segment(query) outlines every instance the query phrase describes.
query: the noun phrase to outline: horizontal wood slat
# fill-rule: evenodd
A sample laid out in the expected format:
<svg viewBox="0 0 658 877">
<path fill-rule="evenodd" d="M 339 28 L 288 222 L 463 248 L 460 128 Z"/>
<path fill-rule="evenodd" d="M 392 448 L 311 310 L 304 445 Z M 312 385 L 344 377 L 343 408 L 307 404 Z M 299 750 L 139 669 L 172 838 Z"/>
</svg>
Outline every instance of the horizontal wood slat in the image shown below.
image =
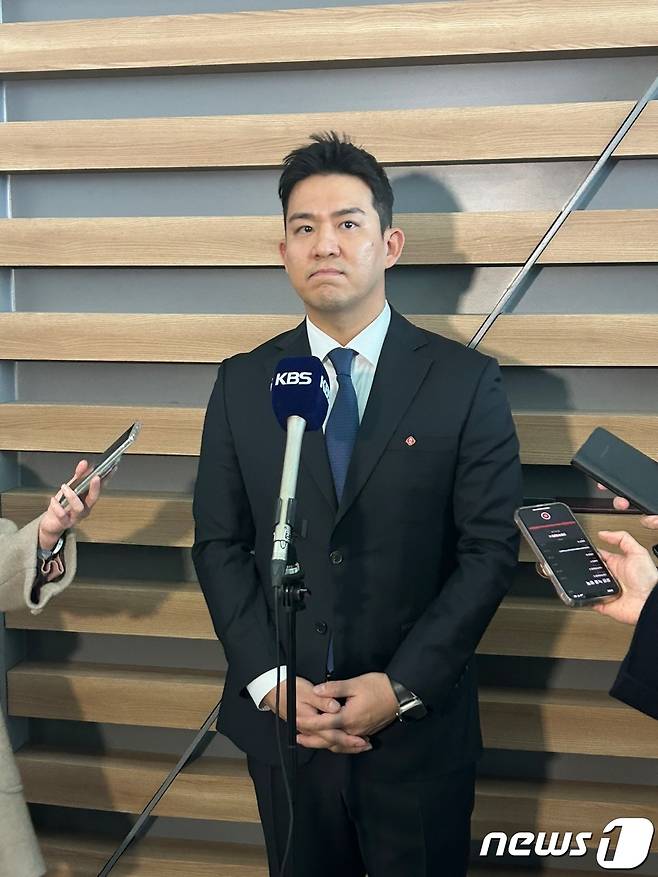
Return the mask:
<svg viewBox="0 0 658 877">
<path fill-rule="evenodd" d="M 614 154 L 616 158 L 629 157 L 639 157 L 646 154 L 645 149 L 654 150 L 658 141 L 658 101 L 650 101 L 628 133 L 617 148 Z"/>
<path fill-rule="evenodd" d="M 480 838 L 492 831 L 503 831 L 510 835 L 523 830 L 567 833 L 592 832 L 592 838 L 585 841 L 588 847 L 597 847 L 605 825 L 620 815 L 648 818 L 655 824 L 658 816 L 658 792 L 653 786 L 565 781 L 480 780 L 477 785 L 476 805 L 473 815 L 472 829 L 474 837 Z M 654 836 L 652 850 L 658 849 L 658 839 Z"/>
<path fill-rule="evenodd" d="M 637 263 L 649 263 L 658 261 L 656 242 L 658 238 L 658 210 L 592 210 L 579 210 L 571 214 L 538 260 L 539 265 Z"/>
<path fill-rule="evenodd" d="M 483 340 L 478 349 L 497 358 L 502 365 L 543 366 L 658 366 L 658 314 L 569 315 L 558 314 L 533 315 L 503 315 L 497 319 Z"/>
<path fill-rule="evenodd" d="M 78 541 L 113 544 L 162 545 L 173 547 L 190 547 L 193 541 L 192 498 L 187 494 L 162 492 L 131 493 L 106 490 L 93 515 L 81 523 L 76 529 Z M 50 494 L 45 490 L 22 489 L 3 493 L 0 499 L 2 516 L 11 518 L 20 526 L 35 518 L 45 510 Z"/>
<path fill-rule="evenodd" d="M 133 844 L 113 869 L 113 876 L 120 877 L 267 877 L 268 872 L 264 847 L 194 840 L 147 837 Z M 48 867 L 48 877 L 88 877 L 99 872 L 114 850 L 114 844 L 106 838 L 80 834 L 70 835 L 38 831 L 38 841 Z M 487 860 L 479 860 L 477 868 L 469 867 L 468 877 L 537 877 L 538 872 L 517 867 L 501 867 L 491 853 Z M 555 877 L 594 877 L 602 872 L 564 870 L 560 869 L 555 872 Z"/>
<path fill-rule="evenodd" d="M 146 837 L 132 845 L 113 870 L 113 877 L 267 877 L 268 872 L 264 848 L 251 845 L 228 844 L 195 840 L 159 839 Z M 88 877 L 99 872 L 114 850 L 114 844 L 103 837 L 92 837 L 80 834 L 70 835 L 38 832 L 39 844 L 49 869 L 47 877 Z M 469 868 L 469 877 L 536 877 L 539 872 L 517 868 L 499 868 L 493 859 L 490 869 L 483 859 L 477 868 Z M 561 869 L 555 872 L 555 877 L 596 877 L 592 871 L 566 871 Z"/>
<path fill-rule="evenodd" d="M 264 847 L 255 845 L 145 837 L 132 845 L 112 870 L 113 877 L 267 877 L 268 871 Z M 38 832 L 38 838 L 40 847 L 48 868 L 48 877 L 89 877 L 99 873 L 114 851 L 116 844 L 104 837 L 92 837 L 79 833 L 68 835 Z M 577 877 L 592 877 L 581 872 Z M 505 877 L 497 872 L 495 877 Z M 514 877 L 525 877 L 521 873 Z"/>
<path fill-rule="evenodd" d="M 178 762 L 178 756 L 143 753 L 116 752 L 99 755 L 31 746 L 18 751 L 16 758 L 22 776 L 26 798 L 29 802 L 134 813 L 141 812 L 170 770 Z M 154 811 L 154 815 L 253 823 L 259 822 L 255 796 L 245 760 L 205 757 L 192 763 L 179 775 Z"/>
<path fill-rule="evenodd" d="M 95 664 L 23 662 L 8 672 L 9 713 L 15 716 L 172 728 L 196 729 L 200 726 L 221 696 L 221 676 L 197 671 Z M 653 720 L 600 692 L 564 690 L 546 691 L 482 688 L 479 693 L 485 747 L 496 749 L 570 753 L 624 757 L 658 758 L 658 737 Z"/>
<path fill-rule="evenodd" d="M 2 219 L 0 246 L 0 266 L 235 266 L 268 267 L 281 265 L 278 245 L 283 236 L 283 225 L 280 216 L 226 217 L 155 217 Z M 521 264 L 555 216 L 544 212 L 402 214 L 394 219 L 404 228 L 408 238 L 400 263 L 409 265 L 438 264 Z M 611 216 L 609 232 L 625 221 L 620 215 L 618 224 Z"/>
<path fill-rule="evenodd" d="M 650 785 L 625 785 L 614 783 L 583 783 L 571 781 L 533 781 L 482 779 L 478 782 L 472 832 L 477 839 L 491 831 L 541 830 L 566 832 L 591 831 L 594 837 L 590 843 L 596 845 L 607 822 L 622 814 L 658 820 L 658 791 Z M 176 760 L 175 757 L 137 753 L 109 753 L 98 755 L 66 752 L 61 750 L 31 746 L 18 751 L 17 758 L 28 802 L 138 813 Z M 216 820 L 258 821 L 255 799 L 244 762 L 206 757 L 187 767 L 155 810 L 159 815 Z M 654 838 L 653 849 L 658 849 L 658 840 Z"/>
<path fill-rule="evenodd" d="M 275 216 L 233 217 L 184 217 L 38 218 L 1 220 L 0 265 L 12 267 L 37 266 L 120 266 L 149 267 L 164 266 L 269 267 L 281 265 L 277 246 L 282 236 L 282 220 Z M 556 216 L 552 212 L 513 212 L 400 214 L 393 219 L 408 234 L 400 265 L 522 265 Z M 657 263 L 658 209 L 636 210 L 595 210 L 573 212 L 538 261 L 543 265 L 580 264 Z"/>
<path fill-rule="evenodd" d="M 127 544 L 190 547 L 193 541 L 192 498 L 188 494 L 164 492 L 123 492 L 109 489 L 105 491 L 93 515 L 83 521 L 76 530 L 78 541 L 111 544 Z M 6 490 L 0 498 L 2 516 L 10 518 L 21 526 L 36 518 L 46 508 L 51 494 L 43 489 L 21 489 Z M 655 533 L 641 526 L 638 515 L 619 513 L 605 514 L 580 514 L 576 516 L 590 536 L 596 541 L 598 530 L 627 530 L 642 544 L 649 549 L 655 540 Z M 519 558 L 524 561 L 534 559 L 523 543 Z"/>
<path fill-rule="evenodd" d="M 585 0 L 575 5 L 569 0 L 472 0 L 467 4 L 455 2 L 344 8 L 243 12 L 236 14 L 160 16 L 5 24 L 0 32 L 0 74 L 19 76 L 31 73 L 89 73 L 140 70 L 223 70 L 409 63 L 497 59 L 502 60 L 645 52 L 658 47 L 658 11 L 652 0 Z"/>
<path fill-rule="evenodd" d="M 34 615 L 27 611 L 6 613 L 5 622 L 9 629 L 55 630 L 85 633 L 171 637 L 186 639 L 215 640 L 215 635 L 201 590 L 197 583 L 174 583 L 138 581 L 101 581 L 78 579 L 40 613 Z M 571 611 L 557 599 L 507 597 L 502 603 L 480 643 L 478 651 L 483 654 L 617 661 L 624 657 L 630 643 L 632 629 L 603 618 L 596 613 Z"/>
<path fill-rule="evenodd" d="M 9 712 L 14 715 L 155 727 L 198 729 L 221 697 L 224 679 L 223 674 L 193 670 L 97 664 L 61 664 L 38 662 L 24 662 L 10 670 Z"/>
<path fill-rule="evenodd" d="M 532 751 L 625 757 L 658 758 L 658 738 L 654 720 L 614 700 L 605 692 L 567 690 L 531 691 L 523 689 L 500 689 L 480 688 L 480 708 L 485 747 L 495 749 Z"/>
<path fill-rule="evenodd" d="M 654 458 L 658 459 L 658 415 L 638 414 L 552 412 L 525 412 L 516 411 L 514 416 L 521 447 L 521 459 L 524 464 L 558 465 L 568 465 L 574 454 L 597 426 L 602 426 Z"/>
<path fill-rule="evenodd" d="M 2 427 L 0 442 L 0 450 L 62 451 L 88 453 L 102 453 L 119 430 L 119 425 L 140 421 L 142 426 L 138 442 L 131 448 L 130 453 L 146 454 L 194 456 L 199 454 L 204 412 L 202 408 L 107 406 L 6 403 L 1 405 Z M 634 414 L 551 412 L 515 412 L 514 416 L 521 445 L 521 459 L 525 464 L 564 465 L 569 463 L 573 454 L 597 426 L 602 426 L 654 458 L 658 458 L 658 415 Z M 71 422 L 79 425 L 73 432 L 70 428 Z"/>
<path fill-rule="evenodd" d="M 252 349 L 269 339 L 299 324 L 301 315 L 240 314 L 129 314 L 0 312 L 1 359 L 11 360 L 142 362 L 219 362 L 229 356 Z M 573 315 L 551 314 L 541 315 L 500 315 L 478 348 L 483 352 L 496 357 L 502 365 L 658 366 L 658 314 Z M 423 328 L 467 343 L 485 319 L 483 314 L 429 315 L 406 315 L 413 322 Z M 47 332 L 48 346 L 42 343 Z"/>
<path fill-rule="evenodd" d="M 0 170 L 11 172 L 188 168 L 279 167 L 285 154 L 305 141 L 312 131 L 336 130 L 347 134 L 387 165 L 482 162 L 598 157 L 634 105 L 630 100 L 604 102 L 446 108 L 282 115 L 261 115 L 12 122 L 0 126 Z M 658 155 L 658 132 L 656 125 L 658 102 L 652 102 L 617 150 L 616 155 L 643 157 Z"/>
<path fill-rule="evenodd" d="M 504 600 L 486 631 L 478 647 L 478 653 L 490 655 L 620 661 L 628 650 L 633 632 L 631 628 L 601 617 L 598 613 L 568 609 L 557 597 L 551 598 L 519 598 L 509 597 Z"/>
</svg>

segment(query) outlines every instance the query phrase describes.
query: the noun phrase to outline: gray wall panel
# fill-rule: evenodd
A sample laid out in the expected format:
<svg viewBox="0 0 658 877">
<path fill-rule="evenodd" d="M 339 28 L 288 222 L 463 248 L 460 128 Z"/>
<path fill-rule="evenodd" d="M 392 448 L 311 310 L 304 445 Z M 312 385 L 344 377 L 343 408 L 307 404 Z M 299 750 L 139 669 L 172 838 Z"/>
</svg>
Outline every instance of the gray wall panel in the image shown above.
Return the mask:
<svg viewBox="0 0 658 877">
<path fill-rule="evenodd" d="M 48 631 L 28 632 L 28 655 L 30 660 L 41 660 L 82 662 L 180 669 L 197 669 L 201 671 L 226 670 L 226 661 L 222 648 L 217 640 L 191 640 L 157 637 L 118 636 L 86 634 L 73 634 Z"/>
<path fill-rule="evenodd" d="M 170 491 L 184 493 L 191 493 L 196 478 L 197 464 L 197 457 L 168 457 L 129 455 L 123 459 L 117 473 L 113 476 L 111 489 L 133 491 Z M 71 477 L 77 462 L 84 457 L 85 453 L 25 452 L 20 454 L 21 484 L 26 487 L 42 487 L 55 492 L 63 482 Z M 108 438 L 108 444 L 129 425 L 117 421 L 117 428 Z M 137 528 L 134 534 L 135 543 L 140 544 L 140 532 Z"/>
<path fill-rule="evenodd" d="M 658 266 L 559 266 L 543 268 L 538 271 L 534 280 L 525 293 L 509 311 L 516 313 L 594 314 L 637 313 L 655 314 L 658 304 Z"/>
<path fill-rule="evenodd" d="M 656 413 L 658 394 L 655 370 L 650 368 L 549 368 L 507 367 L 503 370 L 506 388 L 513 407 L 525 410 L 568 410 L 582 412 L 595 411 Z"/>
<path fill-rule="evenodd" d="M 20 362 L 18 366 L 18 400 L 23 401 L 86 404 L 163 405 L 206 406 L 218 367 L 213 364 L 163 364 L 32 362 Z"/>
<path fill-rule="evenodd" d="M 281 207 L 277 193 L 279 172 L 275 170 L 245 170 L 193 171 L 180 172 L 82 173 L 60 174 L 16 175 L 12 178 L 14 217 L 190 216 L 280 215 Z M 588 173 L 592 162 L 521 162 L 510 164 L 493 164 L 391 169 L 390 174 L 395 196 L 395 209 L 400 212 L 441 212 L 519 210 L 559 210 Z M 625 175 L 641 198 L 643 173 Z"/>
<path fill-rule="evenodd" d="M 282 269 L 221 268 L 169 269 L 19 269 L 15 271 L 17 308 L 21 311 L 103 312 L 130 313 L 278 313 L 303 315 L 300 302 Z M 390 270 L 387 281 L 388 296 L 395 307 L 409 313 L 484 313 L 490 310 L 517 270 L 512 267 L 403 267 Z M 639 291 L 638 302 L 644 301 Z"/>
<path fill-rule="evenodd" d="M 166 405 L 198 406 L 206 404 L 216 375 L 216 366 L 209 364 L 200 365 L 97 363 L 44 363 L 19 363 L 19 401 L 87 404 Z M 655 411 L 657 396 L 654 370 L 647 368 L 550 368 L 506 367 L 504 371 L 506 383 L 514 404 L 519 408 L 540 409 Z"/>
<path fill-rule="evenodd" d="M 656 76 L 656 57 L 618 58 L 514 62 L 362 69 L 293 71 L 273 73 L 239 73 L 38 80 L 13 80 L 7 83 L 8 119 L 13 120 L 66 119 L 241 114 L 297 113 L 435 107 L 639 99 Z"/>
</svg>

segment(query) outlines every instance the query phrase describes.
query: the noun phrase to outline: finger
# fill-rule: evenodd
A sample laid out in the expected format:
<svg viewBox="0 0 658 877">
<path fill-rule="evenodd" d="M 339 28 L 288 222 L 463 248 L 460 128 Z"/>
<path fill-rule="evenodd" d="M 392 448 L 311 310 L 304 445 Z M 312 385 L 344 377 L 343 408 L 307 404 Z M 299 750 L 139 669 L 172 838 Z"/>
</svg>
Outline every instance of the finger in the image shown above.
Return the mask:
<svg viewBox="0 0 658 877">
<path fill-rule="evenodd" d="M 334 751 L 351 752 L 356 752 L 365 751 L 372 748 L 370 741 L 361 737 L 348 735 L 343 732 L 338 732 L 334 731 L 321 734 L 297 734 L 297 741 L 302 745 L 306 747 L 315 749 L 330 748 Z"/>
<path fill-rule="evenodd" d="M 350 696 L 354 693 L 351 684 L 351 680 L 336 680 L 315 685 L 312 692 L 322 697 L 337 698 L 342 698 Z"/>
<path fill-rule="evenodd" d="M 77 516 L 84 510 L 84 505 L 82 501 L 71 488 L 68 484 L 63 484 L 61 490 L 62 495 L 68 500 L 68 511 L 70 515 Z"/>
<path fill-rule="evenodd" d="M 597 483 L 597 488 L 601 491 L 605 491 L 607 488 L 602 484 L 598 482 Z"/>
<path fill-rule="evenodd" d="M 658 515 L 645 515 L 640 518 L 640 523 L 645 527 L 649 529 L 653 529 L 658 530 Z"/>
<path fill-rule="evenodd" d="M 314 716 L 306 716 L 299 718 L 297 724 L 299 729 L 306 733 L 321 732 L 341 728 L 343 719 L 340 714 L 325 713 L 321 713 Z"/>
<path fill-rule="evenodd" d="M 67 510 L 63 508 L 56 498 L 57 497 L 52 497 L 49 504 L 48 511 L 50 513 L 56 518 L 58 527 L 62 530 L 67 529 L 69 525 L 69 515 Z"/>
<path fill-rule="evenodd" d="M 313 691 L 309 691 L 308 694 L 304 693 L 304 697 L 311 706 L 317 711 L 324 713 L 337 713 L 340 711 L 341 707 L 340 703 L 332 698 L 318 696 L 313 693 Z"/>
<path fill-rule="evenodd" d="M 613 505 L 615 509 L 622 511 L 627 510 L 630 506 L 630 502 L 626 498 L 617 496 L 613 500 Z"/>
<path fill-rule="evenodd" d="M 87 460 L 80 460 L 76 466 L 75 471 L 73 476 L 68 483 L 69 484 L 73 482 L 73 481 L 86 475 L 89 468 L 89 464 Z"/>
<path fill-rule="evenodd" d="M 95 476 L 91 479 L 89 490 L 84 502 L 84 505 L 87 511 L 91 510 L 99 497 L 101 490 L 101 480 L 99 476 Z"/>
<path fill-rule="evenodd" d="M 625 554 L 644 554 L 645 549 L 626 531 L 599 531 L 598 535 L 604 541 L 619 548 Z"/>
</svg>

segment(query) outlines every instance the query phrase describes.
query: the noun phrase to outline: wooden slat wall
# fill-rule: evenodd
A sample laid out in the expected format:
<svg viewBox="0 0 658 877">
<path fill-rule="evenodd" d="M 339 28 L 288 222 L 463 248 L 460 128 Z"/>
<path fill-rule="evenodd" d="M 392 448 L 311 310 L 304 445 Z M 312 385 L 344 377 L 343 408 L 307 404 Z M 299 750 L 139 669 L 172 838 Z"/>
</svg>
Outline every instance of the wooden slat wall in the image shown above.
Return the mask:
<svg viewBox="0 0 658 877">
<path fill-rule="evenodd" d="M 3 220 L 0 242 L 0 266 L 94 266 L 168 267 L 233 266 L 256 267 L 280 266 L 278 245 L 284 231 L 280 217 L 251 217 L 248 224 L 239 217 L 145 217 Z M 443 213 L 398 215 L 393 220 L 406 232 L 407 240 L 400 265 L 522 265 L 555 217 L 551 212 L 520 212 L 508 213 Z M 582 264 L 658 263 L 658 209 L 577 211 L 568 218 L 561 233 L 549 245 L 540 259 L 541 265 Z"/>
<path fill-rule="evenodd" d="M 215 640 L 215 635 L 202 594 L 196 583 L 178 582 L 90 580 L 78 578 L 55 602 L 51 601 L 42 612 L 34 615 L 26 611 L 8 613 L 5 620 L 10 629 L 55 630 L 85 633 L 169 637 L 184 639 Z M 632 632 L 629 627 L 611 622 L 596 613 L 568 611 L 559 601 L 536 596 L 527 598 L 509 597 L 504 600 L 479 646 L 479 654 L 532 657 L 619 661 L 628 649 Z"/>
<path fill-rule="evenodd" d="M 1 358 L 17 360 L 140 362 L 217 363 L 229 356 L 252 349 L 268 339 L 299 324 L 302 318 L 298 315 L 239 314 L 148 314 L 44 313 L 0 313 Z M 536 366 L 603 366 L 611 362 L 616 366 L 658 366 L 658 316 L 654 314 L 574 315 L 534 315 L 502 315 L 497 319 L 479 347 L 482 352 L 496 357 L 501 365 Z M 406 316 L 420 327 L 466 343 L 475 333 L 484 320 L 484 315 L 412 315 Z M 49 340 L 46 346 L 41 339 L 47 331 Z"/>
<path fill-rule="evenodd" d="M 195 456 L 199 454 L 202 428 L 205 410 L 200 408 L 168 407 L 144 407 L 32 404 L 5 404 L 2 408 L 2 431 L 0 435 L 0 449 L 28 451 L 75 451 L 83 453 L 98 453 L 104 450 L 117 430 L 117 424 L 141 421 L 142 427 L 138 441 L 128 453 L 145 454 Z M 515 419 L 520 441 L 522 462 L 529 464 L 566 465 L 580 446 L 597 426 L 602 426 L 651 456 L 658 457 L 658 415 L 593 413 L 547 412 L 516 412 Z M 71 422 L 79 426 L 71 431 Z"/>
<path fill-rule="evenodd" d="M 472 0 L 455 2 L 197 15 L 160 16 L 0 25 L 0 76 L 10 77 L 285 69 L 623 55 L 654 52 L 658 46 L 658 6 L 651 0 Z M 390 166 L 596 159 L 634 104 L 628 100 L 327 113 L 9 122 L 0 126 L 0 172 L 152 170 L 218 168 L 271 169 L 312 130 L 343 129 Z M 279 266 L 280 217 L 156 217 L 5 219 L 0 226 L 0 267 Z M 25 362 L 217 363 L 297 324 L 299 315 L 18 313 L 0 313 L 0 358 Z M 224 676 L 218 672 L 72 662 L 19 663 L 9 674 L 10 711 L 25 717 L 184 729 L 197 727 L 219 695 Z M 597 691 L 488 687 L 480 695 L 486 746 L 499 750 L 656 760 L 658 753 L 654 723 Z M 10 613 L 6 620 L 9 629 L 117 636 L 169 637 L 187 641 L 215 639 L 199 587 L 190 582 L 125 581 L 104 576 L 79 580 L 40 614 Z M 516 314 L 499 316 L 479 348 L 507 366 L 658 366 L 658 314 Z M 0 450 L 97 453 L 114 437 L 117 421 L 145 421 L 136 454 L 196 456 L 203 411 L 185 406 L 35 404 L 23 399 L 0 407 Z M 481 780 L 473 823 L 475 838 L 493 830 L 592 831 L 596 839 L 606 821 L 623 813 L 658 819 L 658 793 L 649 785 L 547 781 Z M 138 812 L 176 759 L 155 753 L 63 751 L 56 747 L 27 746 L 18 756 L 29 801 L 53 806 Z M 592 613 L 569 611 L 542 588 L 535 595 L 507 597 L 479 646 L 481 656 L 617 662 L 627 651 L 631 630 Z M 555 217 L 555 211 L 409 214 L 396 217 L 408 234 L 404 265 L 521 265 Z M 542 265 L 656 265 L 658 209 L 585 210 L 572 215 L 540 260 Z M 184 493 L 108 490 L 94 515 L 79 528 L 80 542 L 188 548 L 192 541 L 191 497 Z M 525 465 L 564 465 L 595 425 L 603 425 L 653 456 L 658 456 L 656 413 L 522 410 L 514 412 Z M 255 802 L 243 761 L 205 757 L 192 764 L 159 806 L 159 815 L 249 823 L 257 821 Z M 156 840 L 139 845 L 116 873 L 153 877 L 265 876 L 263 851 L 232 844 Z M 106 839 L 50 833 L 42 839 L 52 877 L 95 874 L 110 853 Z M 658 101 L 651 102 L 614 153 L 618 159 L 658 157 Z M 474 335 L 485 314 L 412 315 L 414 323 L 465 343 Z M 50 491 L 16 488 L 0 496 L 0 512 L 23 524 L 42 512 Z M 578 516 L 593 539 L 599 529 L 627 529 L 647 547 L 655 540 L 633 515 L 591 514 Z M 472 877 L 509 874 L 481 862 Z M 533 560 L 524 544 L 519 560 Z"/>
<path fill-rule="evenodd" d="M 528 160 L 597 158 L 634 105 L 629 101 L 359 112 L 275 115 L 97 120 L 64 120 L 8 123 L 0 127 L 0 169 L 7 172 L 83 170 L 279 167 L 283 156 L 302 141 L 310 131 L 334 130 L 347 132 L 386 165 L 396 165 Z M 656 124 L 658 101 L 651 102 L 629 136 L 616 150 L 616 156 L 649 157 L 658 153 Z"/>
<path fill-rule="evenodd" d="M 191 547 L 193 540 L 192 500 L 189 494 L 161 491 L 146 492 L 107 490 L 102 501 L 92 516 L 84 520 L 76 529 L 78 540 L 84 542 L 181 547 Z M 21 525 L 28 523 L 40 514 L 46 506 L 51 492 L 41 489 L 22 489 L 6 490 L 1 498 L 1 514 Z M 638 516 L 633 514 L 615 514 L 584 513 L 576 515 L 585 529 L 595 540 L 598 530 L 627 530 L 644 545 L 650 548 L 656 537 L 640 525 Z M 520 560 L 532 559 L 529 550 L 522 543 Z"/>
<path fill-rule="evenodd" d="M 652 0 L 584 0 L 576 5 L 569 0 L 472 0 L 465 6 L 460 2 L 257 12 L 217 15 L 190 15 L 13 24 L 4 27 L 0 40 L 0 75 L 84 73 L 147 70 L 151 72 L 166 70 L 249 69 L 413 63 L 465 60 L 476 61 L 634 53 L 658 48 L 658 11 Z"/>
</svg>

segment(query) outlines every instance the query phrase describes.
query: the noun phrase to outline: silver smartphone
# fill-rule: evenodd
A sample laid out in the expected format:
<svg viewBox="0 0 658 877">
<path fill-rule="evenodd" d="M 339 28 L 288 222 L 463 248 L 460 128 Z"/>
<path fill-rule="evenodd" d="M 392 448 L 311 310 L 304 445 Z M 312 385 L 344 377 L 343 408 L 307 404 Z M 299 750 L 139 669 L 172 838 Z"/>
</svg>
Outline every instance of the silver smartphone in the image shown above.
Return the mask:
<svg viewBox="0 0 658 877">
<path fill-rule="evenodd" d="M 558 595 L 567 606 L 580 607 L 614 600 L 621 595 L 621 588 L 566 504 L 555 502 L 534 506 L 527 506 L 517 509 L 514 516 L 515 521 L 537 559 L 542 572 L 553 584 Z"/>
<path fill-rule="evenodd" d="M 92 477 L 99 476 L 103 481 L 118 464 L 123 454 L 135 441 L 141 428 L 141 422 L 135 422 L 103 453 L 99 461 L 85 476 L 70 483 L 71 489 L 79 496 L 84 496 L 88 492 Z M 62 507 L 68 507 L 67 497 L 62 497 L 59 501 Z"/>
</svg>

